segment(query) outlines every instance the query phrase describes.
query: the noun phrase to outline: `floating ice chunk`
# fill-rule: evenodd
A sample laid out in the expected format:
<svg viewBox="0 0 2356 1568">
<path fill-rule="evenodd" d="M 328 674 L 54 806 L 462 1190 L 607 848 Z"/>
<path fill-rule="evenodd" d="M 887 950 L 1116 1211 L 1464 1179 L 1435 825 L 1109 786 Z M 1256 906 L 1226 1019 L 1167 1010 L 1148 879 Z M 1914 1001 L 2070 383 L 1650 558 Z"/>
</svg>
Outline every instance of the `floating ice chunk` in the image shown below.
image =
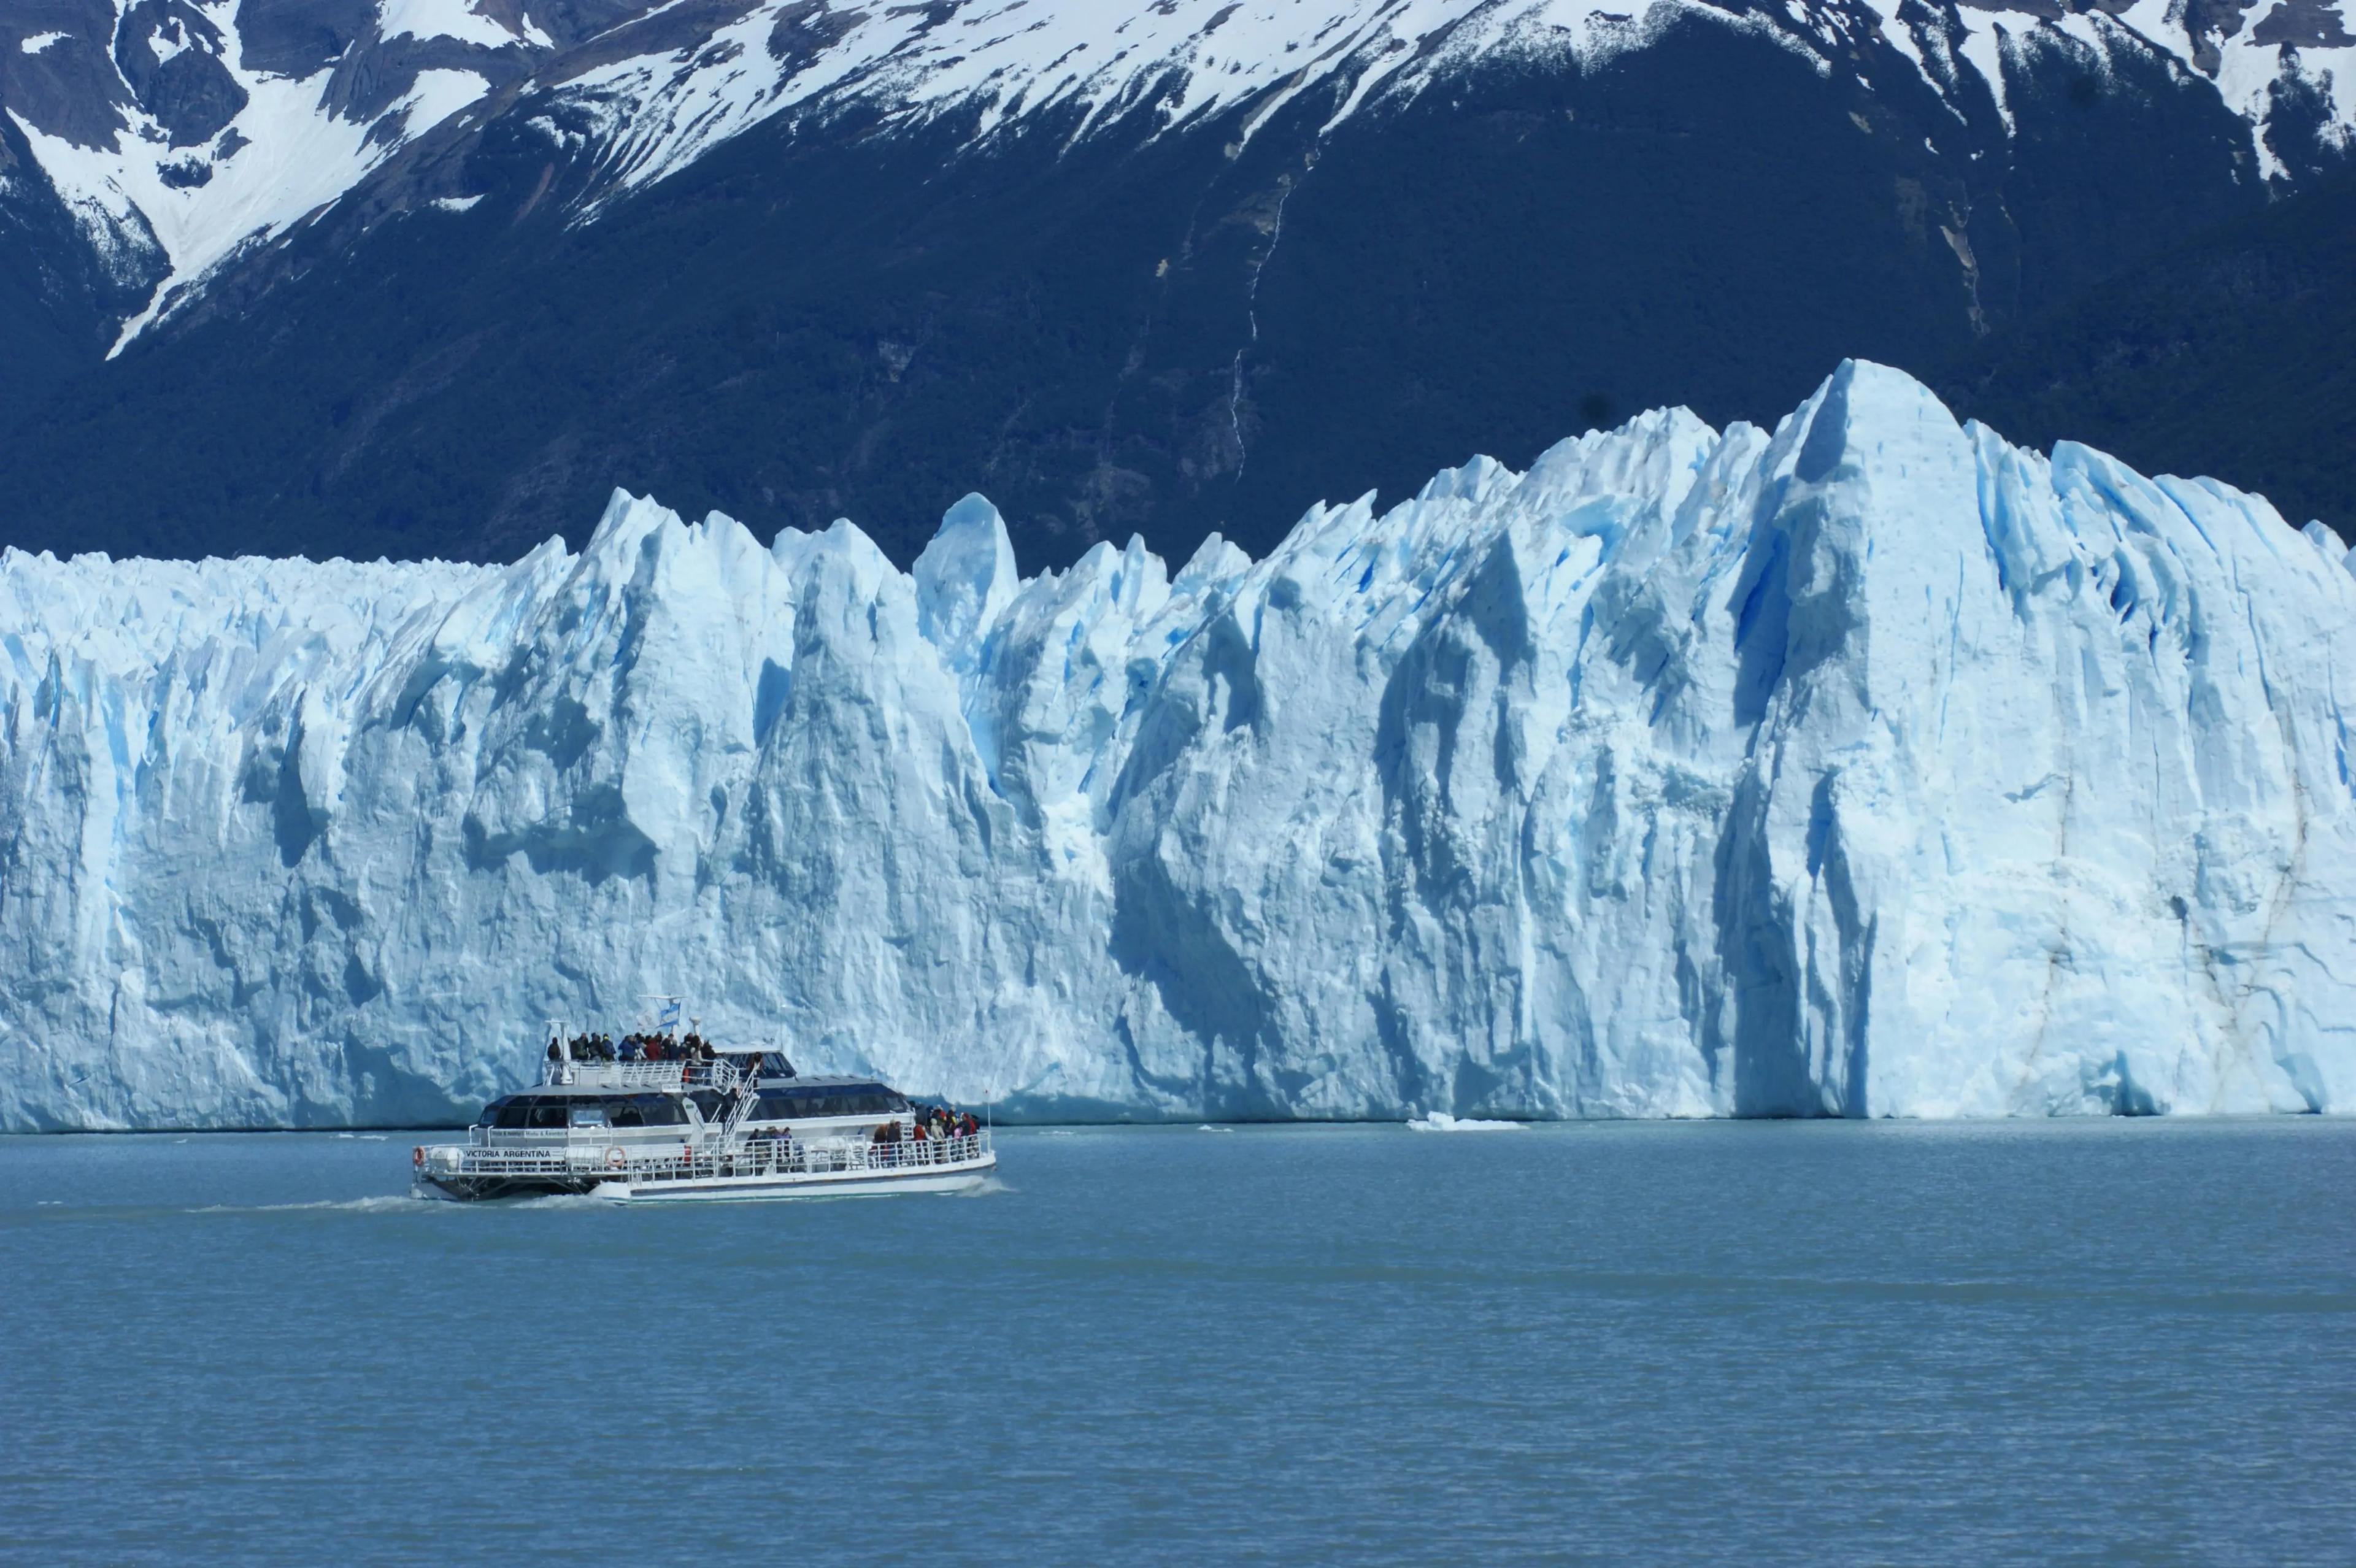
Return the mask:
<svg viewBox="0 0 2356 1568">
<path fill-rule="evenodd" d="M 1435 1111 L 1424 1115 L 1409 1118 L 1405 1125 L 1410 1131 L 1432 1133 L 1468 1133 L 1525 1130 L 1526 1124 L 1517 1121 L 1456 1117 L 1447 1113 Z"/>
</svg>

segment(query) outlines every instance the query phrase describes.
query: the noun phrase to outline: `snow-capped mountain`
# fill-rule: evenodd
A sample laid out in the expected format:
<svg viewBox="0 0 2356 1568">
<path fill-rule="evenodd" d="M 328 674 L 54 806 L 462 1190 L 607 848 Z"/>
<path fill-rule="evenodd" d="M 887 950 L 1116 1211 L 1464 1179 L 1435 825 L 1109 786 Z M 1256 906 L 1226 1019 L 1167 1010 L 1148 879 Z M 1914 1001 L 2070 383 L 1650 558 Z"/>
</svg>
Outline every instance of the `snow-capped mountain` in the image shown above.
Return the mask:
<svg viewBox="0 0 2356 1568">
<path fill-rule="evenodd" d="M 0 1127 L 324 1125 L 450 1117 L 530 1070 L 543 1018 L 626 1019 L 644 993 L 681 991 L 723 1037 L 789 1036 L 800 1066 L 881 1071 L 911 1089 L 1056 1115 L 1953 1115 L 2351 1109 L 2356 1083 L 2356 796 L 2347 758 L 2356 672 L 2356 584 L 2339 542 L 2213 481 L 2149 480 L 2080 446 L 2040 456 L 1955 420 L 1906 376 L 1850 363 L 1771 432 L 1663 411 L 1557 445 L 1523 474 L 1475 458 L 1397 507 L 1317 506 L 1260 561 L 1214 539 L 1174 576 L 1138 541 L 1023 578 L 999 513 L 969 496 L 905 574 L 850 522 L 762 546 L 741 526 L 617 495 L 581 554 L 552 541 L 510 566 L 0 559 Z"/>
<path fill-rule="evenodd" d="M 1312 101 L 1325 132 L 1368 106 L 1435 91 L 1471 65 L 1505 59 L 1599 61 L 1647 45 L 1688 16 L 1769 36 L 1824 73 L 1855 71 L 1870 87 L 1896 72 L 1939 96 L 1960 128 L 1986 109 L 2012 129 L 2008 92 L 2041 55 L 2103 75 L 2120 56 L 2150 60 L 2209 88 L 2244 122 L 2254 163 L 2271 176 L 2286 172 L 2271 139 L 2280 120 L 2344 145 L 2356 107 L 2345 82 L 2356 51 L 2336 0 L 2148 0 L 2087 5 L 1784 0 L 1779 5 L 1655 0 L 1639 15 L 1606 10 L 1594 0 L 946 0 L 898 5 L 858 0 L 564 0 L 534 9 L 522 0 L 18 0 L 0 18 L 0 100 L 30 149 L 30 169 L 71 210 L 103 264 L 152 288 L 119 329 L 124 342 L 195 293 L 221 265 L 334 205 L 438 132 L 477 134 L 492 119 L 511 115 L 594 173 L 573 200 L 583 219 L 766 121 L 864 114 L 903 127 L 956 115 L 971 139 L 1068 110 L 1073 138 L 1120 123 L 1153 134 L 1247 111 L 1231 130 L 1239 142 L 1291 101 Z M 464 210 L 465 192 L 429 199 Z"/>
<path fill-rule="evenodd" d="M 554 532 L 575 545 L 616 486 L 738 517 L 761 539 L 855 514 L 904 567 L 953 497 L 980 484 L 1020 518 L 1029 558 L 1058 567 L 1137 531 L 1176 559 L 1215 530 L 1263 555 L 1310 497 L 1371 484 L 1394 496 L 1476 447 L 1523 464 L 1566 431 L 1612 426 L 1635 409 L 1684 404 L 1716 422 L 1772 420 L 1845 357 L 1898 365 L 1974 409 L 1976 355 L 2032 336 L 2055 311 L 2258 213 L 2323 199 L 2351 161 L 2342 12 L 2318 0 L 1980 5 L 1665 0 L 1625 14 L 1571 0 L 17 0 L 0 28 L 0 544 L 150 555 L 270 553 L 509 560 Z M 2212 268 L 2214 304 L 2179 303 L 2088 361 L 2179 366 L 2170 430 L 2200 429 L 2199 465 L 2348 529 L 2342 487 L 2279 455 L 2340 443 L 2317 376 L 2201 378 L 2177 315 L 2241 322 L 2254 302 L 2310 325 L 2346 269 L 2321 253 Z M 2145 467 L 2192 464 L 2179 444 L 2106 426 L 2111 444 Z M 1988 404 L 2040 442 L 2072 432 L 2014 402 Z"/>
</svg>

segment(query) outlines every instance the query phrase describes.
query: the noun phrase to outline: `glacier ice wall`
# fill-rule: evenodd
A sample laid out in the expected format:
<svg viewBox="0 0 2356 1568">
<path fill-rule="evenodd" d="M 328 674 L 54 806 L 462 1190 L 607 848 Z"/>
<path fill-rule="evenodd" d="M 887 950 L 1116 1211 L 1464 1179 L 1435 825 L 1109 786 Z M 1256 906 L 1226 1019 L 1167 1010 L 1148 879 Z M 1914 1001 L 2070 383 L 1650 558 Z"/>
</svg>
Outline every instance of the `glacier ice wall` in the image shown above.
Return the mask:
<svg viewBox="0 0 2356 1568">
<path fill-rule="evenodd" d="M 694 525 L 621 494 L 578 557 L 552 542 L 509 568 L 0 557 L 0 1120 L 8 1128 L 394 1123 L 454 1117 L 530 1071 L 543 1018 L 628 1024 L 646 993 L 680 991 L 723 1038 L 788 1038 L 803 1067 L 877 1071 L 909 1088 L 1039 1115 L 1970 1115 L 2356 1107 L 2355 584 L 2336 543 L 2214 482 L 2147 479 L 2083 447 L 2017 451 L 1890 369 L 1848 364 L 1772 433 L 1664 411 L 1552 448 L 1522 475 L 1479 458 L 1392 509 L 1319 507 L 1262 562 L 1215 540 L 1174 577 L 1138 542 L 1023 580 L 996 511 L 969 497 L 907 575 L 848 523 L 764 548 L 724 517 Z"/>
</svg>

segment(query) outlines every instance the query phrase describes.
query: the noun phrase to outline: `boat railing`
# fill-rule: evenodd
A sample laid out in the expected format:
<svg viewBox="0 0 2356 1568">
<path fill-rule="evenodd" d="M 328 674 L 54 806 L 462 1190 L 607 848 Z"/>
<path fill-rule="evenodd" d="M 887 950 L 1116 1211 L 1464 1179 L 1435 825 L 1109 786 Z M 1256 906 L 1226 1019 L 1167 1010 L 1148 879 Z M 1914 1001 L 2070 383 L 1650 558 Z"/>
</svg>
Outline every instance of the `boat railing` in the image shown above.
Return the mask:
<svg viewBox="0 0 2356 1568">
<path fill-rule="evenodd" d="M 724 1092 L 733 1089 L 743 1078 L 737 1063 L 723 1057 L 708 1060 L 616 1061 L 592 1060 L 549 1061 L 546 1064 L 541 1083 L 590 1088 L 641 1088 L 673 1091 L 708 1087 Z"/>
<path fill-rule="evenodd" d="M 579 1129 L 569 1140 L 533 1147 L 445 1146 L 460 1155 L 455 1174 L 516 1176 L 607 1176 L 635 1182 L 748 1175 L 894 1171 L 968 1165 L 992 1152 L 989 1129 L 943 1138 L 906 1139 L 892 1143 L 844 1138 L 809 1141 L 756 1135 L 725 1145 L 690 1137 L 664 1143 L 621 1144 L 580 1135 L 592 1129 Z"/>
</svg>

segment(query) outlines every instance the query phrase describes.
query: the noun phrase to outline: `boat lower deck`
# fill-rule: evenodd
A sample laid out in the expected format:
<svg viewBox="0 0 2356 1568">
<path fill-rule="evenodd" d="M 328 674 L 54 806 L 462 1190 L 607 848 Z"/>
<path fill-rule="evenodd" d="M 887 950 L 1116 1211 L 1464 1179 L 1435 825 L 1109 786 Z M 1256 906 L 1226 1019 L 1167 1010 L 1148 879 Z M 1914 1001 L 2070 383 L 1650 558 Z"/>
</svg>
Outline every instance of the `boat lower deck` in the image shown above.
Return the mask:
<svg viewBox="0 0 2356 1568">
<path fill-rule="evenodd" d="M 582 1194 L 618 1202 L 738 1200 L 965 1190 L 979 1186 L 997 1164 L 988 1131 L 958 1136 L 884 1143 L 841 1140 L 809 1143 L 756 1138 L 712 1151 L 670 1144 L 659 1148 L 578 1144 L 530 1147 L 444 1146 L 417 1150 L 414 1191 L 465 1201 Z"/>
</svg>

